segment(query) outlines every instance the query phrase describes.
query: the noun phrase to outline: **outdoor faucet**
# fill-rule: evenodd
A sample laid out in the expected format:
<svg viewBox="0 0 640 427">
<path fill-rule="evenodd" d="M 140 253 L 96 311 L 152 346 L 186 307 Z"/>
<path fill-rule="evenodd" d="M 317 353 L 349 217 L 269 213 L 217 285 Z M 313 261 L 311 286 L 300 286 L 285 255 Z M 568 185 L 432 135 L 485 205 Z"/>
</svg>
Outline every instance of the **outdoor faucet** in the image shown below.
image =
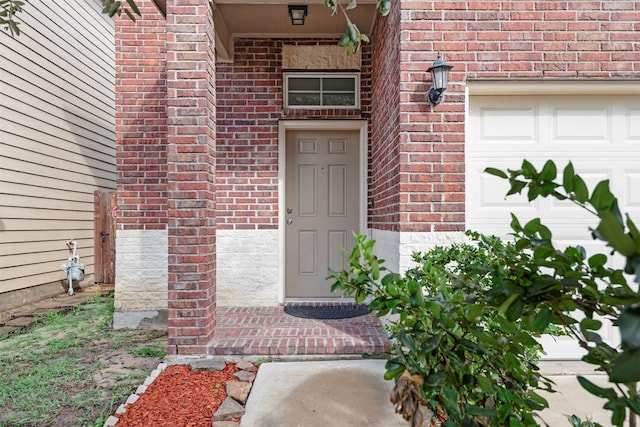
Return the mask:
<svg viewBox="0 0 640 427">
<path fill-rule="evenodd" d="M 84 275 L 85 265 L 80 263 L 80 258 L 77 254 L 77 242 L 71 238 L 64 243 L 72 250 L 72 255 L 68 258 L 68 262 L 61 265 L 60 268 L 63 271 L 67 273 L 68 286 L 68 293 L 71 297 L 74 293 L 72 284 L 73 280 L 80 281 L 84 279 Z"/>
</svg>

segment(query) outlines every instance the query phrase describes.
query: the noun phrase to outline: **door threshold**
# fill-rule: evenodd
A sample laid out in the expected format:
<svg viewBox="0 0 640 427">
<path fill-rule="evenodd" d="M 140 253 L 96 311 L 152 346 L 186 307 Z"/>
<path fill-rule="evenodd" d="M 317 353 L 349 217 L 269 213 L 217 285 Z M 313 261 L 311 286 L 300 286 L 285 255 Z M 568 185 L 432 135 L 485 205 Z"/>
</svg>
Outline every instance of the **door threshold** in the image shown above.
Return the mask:
<svg viewBox="0 0 640 427">
<path fill-rule="evenodd" d="M 283 305 L 290 304 L 298 304 L 303 303 L 307 304 L 330 303 L 334 303 L 338 304 L 342 303 L 349 304 L 355 304 L 355 298 L 343 298 L 345 297 L 329 298 L 325 297 L 323 298 L 285 298 Z"/>
</svg>

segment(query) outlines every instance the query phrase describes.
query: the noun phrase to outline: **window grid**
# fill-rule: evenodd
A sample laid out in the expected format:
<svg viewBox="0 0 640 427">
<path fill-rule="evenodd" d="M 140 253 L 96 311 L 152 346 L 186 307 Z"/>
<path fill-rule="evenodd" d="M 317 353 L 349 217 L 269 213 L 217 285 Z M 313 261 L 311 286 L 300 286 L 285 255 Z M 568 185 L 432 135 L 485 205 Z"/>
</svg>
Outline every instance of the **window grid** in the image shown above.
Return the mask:
<svg viewBox="0 0 640 427">
<path fill-rule="evenodd" d="M 286 93 L 284 97 L 287 103 L 286 108 L 293 108 L 316 109 L 323 108 L 339 108 L 350 109 L 359 108 L 359 74 L 353 73 L 334 75 L 323 75 L 299 73 L 294 74 L 285 74 L 285 87 Z M 345 89 L 339 88 L 344 85 Z"/>
</svg>

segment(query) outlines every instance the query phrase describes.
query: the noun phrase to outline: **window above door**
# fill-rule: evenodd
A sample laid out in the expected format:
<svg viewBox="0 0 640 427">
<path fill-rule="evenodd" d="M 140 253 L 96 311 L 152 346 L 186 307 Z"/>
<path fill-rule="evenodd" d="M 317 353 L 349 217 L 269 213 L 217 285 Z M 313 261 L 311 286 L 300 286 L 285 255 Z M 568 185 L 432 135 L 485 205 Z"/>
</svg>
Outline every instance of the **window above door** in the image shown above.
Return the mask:
<svg viewBox="0 0 640 427">
<path fill-rule="evenodd" d="M 333 108 L 352 109 L 359 108 L 360 100 L 360 86 L 359 73 L 284 73 L 285 107 L 295 109 L 310 109 Z"/>
</svg>

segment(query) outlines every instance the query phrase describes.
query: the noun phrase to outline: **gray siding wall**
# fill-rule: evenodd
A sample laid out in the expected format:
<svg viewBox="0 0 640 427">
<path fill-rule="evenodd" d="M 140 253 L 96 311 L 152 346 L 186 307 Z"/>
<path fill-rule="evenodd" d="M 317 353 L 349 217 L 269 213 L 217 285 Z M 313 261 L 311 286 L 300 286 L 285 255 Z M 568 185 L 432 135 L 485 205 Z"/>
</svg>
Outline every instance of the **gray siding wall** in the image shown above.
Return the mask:
<svg viewBox="0 0 640 427">
<path fill-rule="evenodd" d="M 78 251 L 90 281 L 94 268 L 94 232 L 93 191 L 99 190 L 115 191 L 115 97 L 114 22 L 102 14 L 99 0 L 29 0 L 21 16 L 21 36 L 14 38 L 0 30 L 0 299 L 9 299 L 7 292 L 22 290 L 40 285 L 58 284 L 61 292 L 65 275 L 59 268 L 70 254 L 64 242 L 72 237 L 78 241 Z"/>
</svg>

